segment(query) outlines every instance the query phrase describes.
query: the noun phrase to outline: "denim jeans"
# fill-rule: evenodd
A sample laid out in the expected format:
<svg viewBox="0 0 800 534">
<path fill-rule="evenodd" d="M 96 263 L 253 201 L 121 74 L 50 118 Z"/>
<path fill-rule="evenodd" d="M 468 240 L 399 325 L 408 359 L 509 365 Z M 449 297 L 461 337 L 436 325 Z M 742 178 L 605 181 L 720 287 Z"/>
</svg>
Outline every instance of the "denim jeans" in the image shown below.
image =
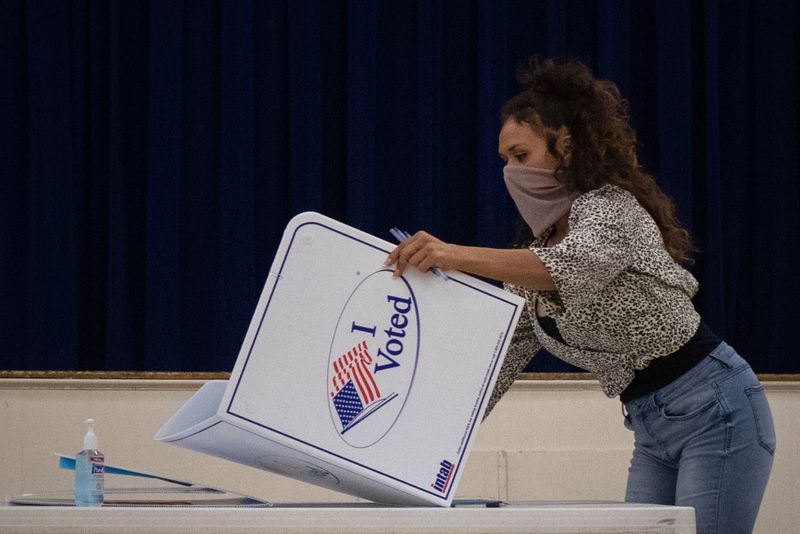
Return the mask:
<svg viewBox="0 0 800 534">
<path fill-rule="evenodd" d="M 626 495 L 626 502 L 678 505 L 695 507 L 697 534 L 724 534 L 747 533 L 752 531 L 771 470 L 776 441 L 770 409 L 762 386 L 748 364 L 729 345 L 722 343 L 697 365 L 666 386 L 654 392 L 632 400 L 625 404 L 625 426 L 634 432 L 635 444 L 630 466 Z"/>
</svg>

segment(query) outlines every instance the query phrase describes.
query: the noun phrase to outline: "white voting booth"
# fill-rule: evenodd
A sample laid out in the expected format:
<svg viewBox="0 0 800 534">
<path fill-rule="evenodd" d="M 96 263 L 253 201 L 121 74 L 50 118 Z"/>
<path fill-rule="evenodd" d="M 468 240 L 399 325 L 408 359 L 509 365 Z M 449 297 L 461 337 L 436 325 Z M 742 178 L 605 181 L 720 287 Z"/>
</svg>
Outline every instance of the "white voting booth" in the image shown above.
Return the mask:
<svg viewBox="0 0 800 534">
<path fill-rule="evenodd" d="M 156 439 L 381 503 L 450 506 L 483 413 L 524 303 L 523 299 L 463 273 L 448 273 L 449 280 L 411 268 L 398 278 L 383 263 L 393 244 L 316 213 L 307 212 L 294 217 L 286 228 L 229 380 L 208 382 L 157 432 Z"/>
</svg>

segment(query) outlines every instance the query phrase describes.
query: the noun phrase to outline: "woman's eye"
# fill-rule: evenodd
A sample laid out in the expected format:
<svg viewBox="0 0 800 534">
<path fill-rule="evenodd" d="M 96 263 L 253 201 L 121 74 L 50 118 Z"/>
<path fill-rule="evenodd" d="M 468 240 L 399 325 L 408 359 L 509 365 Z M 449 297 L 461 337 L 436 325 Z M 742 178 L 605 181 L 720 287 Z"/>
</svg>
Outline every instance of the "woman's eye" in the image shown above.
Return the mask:
<svg viewBox="0 0 800 534">
<path fill-rule="evenodd" d="M 524 153 L 518 153 L 520 154 L 515 154 L 515 159 L 519 162 L 523 162 L 526 156 L 526 154 Z"/>
</svg>

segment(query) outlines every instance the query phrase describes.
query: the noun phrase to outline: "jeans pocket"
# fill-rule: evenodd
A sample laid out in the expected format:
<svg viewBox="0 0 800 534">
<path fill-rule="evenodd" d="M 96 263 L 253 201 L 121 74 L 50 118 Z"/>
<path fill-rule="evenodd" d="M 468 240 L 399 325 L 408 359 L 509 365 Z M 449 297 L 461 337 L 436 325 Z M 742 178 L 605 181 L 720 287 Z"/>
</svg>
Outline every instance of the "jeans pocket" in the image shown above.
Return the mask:
<svg viewBox="0 0 800 534">
<path fill-rule="evenodd" d="M 705 384 L 683 391 L 679 394 L 672 394 L 667 399 L 662 399 L 656 394 L 654 401 L 659 410 L 661 416 L 668 420 L 686 420 L 691 419 L 707 411 L 720 403 L 716 389 L 710 384 Z"/>
<path fill-rule="evenodd" d="M 745 392 L 749 400 L 753 412 L 758 440 L 759 444 L 768 452 L 773 456 L 776 448 L 776 439 L 775 430 L 770 408 L 767 400 L 763 385 L 759 385 L 752 387 L 746 388 Z"/>
</svg>

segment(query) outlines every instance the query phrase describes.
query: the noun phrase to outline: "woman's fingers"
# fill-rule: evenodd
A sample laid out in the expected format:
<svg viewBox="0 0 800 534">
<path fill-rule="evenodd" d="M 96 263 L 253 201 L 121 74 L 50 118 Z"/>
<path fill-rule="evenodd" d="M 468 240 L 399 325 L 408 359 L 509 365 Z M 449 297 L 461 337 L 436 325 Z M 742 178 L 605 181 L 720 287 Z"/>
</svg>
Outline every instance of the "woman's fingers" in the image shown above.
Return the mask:
<svg viewBox="0 0 800 534">
<path fill-rule="evenodd" d="M 411 265 L 413 265 L 422 271 L 426 271 L 433 265 L 430 265 L 430 253 L 427 247 L 423 247 L 410 257 L 408 261 Z"/>
<path fill-rule="evenodd" d="M 411 261 L 418 252 L 421 247 L 419 240 L 414 238 L 417 236 L 412 236 L 404 241 L 399 248 L 400 248 L 397 258 L 397 266 L 394 273 L 394 276 L 401 276 L 409 264 L 416 266 L 417 264 Z"/>
<path fill-rule="evenodd" d="M 399 254 L 399 246 L 397 246 L 391 251 L 385 260 L 383 265 L 384 267 L 388 267 L 392 265 L 397 261 L 397 257 Z"/>
<path fill-rule="evenodd" d="M 409 244 L 412 238 L 407 238 L 397 245 L 389 254 L 384 262 L 385 267 L 391 266 L 397 262 L 403 252 Z"/>
<path fill-rule="evenodd" d="M 391 251 L 383 265 L 387 267 L 395 264 L 394 276 L 401 276 L 410 264 L 425 272 L 434 267 L 440 267 L 438 261 L 442 253 L 442 248 L 445 244 L 424 231 L 421 231 L 406 239 Z"/>
</svg>

